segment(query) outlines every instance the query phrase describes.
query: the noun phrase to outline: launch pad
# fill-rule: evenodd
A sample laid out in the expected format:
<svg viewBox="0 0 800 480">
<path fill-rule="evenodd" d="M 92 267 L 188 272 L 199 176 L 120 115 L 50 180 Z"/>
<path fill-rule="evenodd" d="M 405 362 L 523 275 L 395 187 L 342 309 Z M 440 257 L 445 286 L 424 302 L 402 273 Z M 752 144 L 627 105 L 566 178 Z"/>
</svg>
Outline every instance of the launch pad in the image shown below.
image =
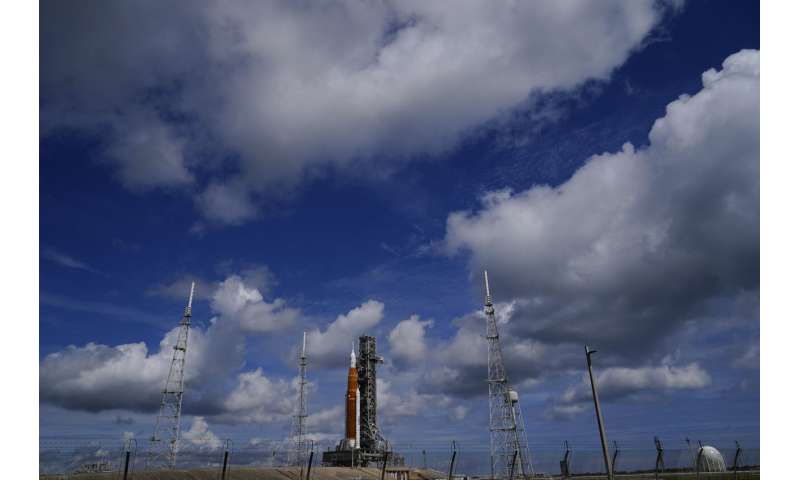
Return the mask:
<svg viewBox="0 0 800 480">
<path fill-rule="evenodd" d="M 359 352 L 357 360 L 354 349 L 351 353 L 351 363 L 348 375 L 348 386 L 345 398 L 346 409 L 345 422 L 345 438 L 339 442 L 335 450 L 323 452 L 322 464 L 328 466 L 381 466 L 385 462 L 387 466 L 404 466 L 404 457 L 391 451 L 390 443 L 382 436 L 377 423 L 377 364 L 383 363 L 383 358 L 377 354 L 375 337 L 362 335 L 359 339 Z"/>
<path fill-rule="evenodd" d="M 384 452 L 370 453 L 364 452 L 360 449 L 338 448 L 336 450 L 323 452 L 323 466 L 379 467 L 380 468 L 383 464 L 385 456 L 386 466 L 389 467 L 404 466 L 404 457 L 394 452 Z"/>
</svg>

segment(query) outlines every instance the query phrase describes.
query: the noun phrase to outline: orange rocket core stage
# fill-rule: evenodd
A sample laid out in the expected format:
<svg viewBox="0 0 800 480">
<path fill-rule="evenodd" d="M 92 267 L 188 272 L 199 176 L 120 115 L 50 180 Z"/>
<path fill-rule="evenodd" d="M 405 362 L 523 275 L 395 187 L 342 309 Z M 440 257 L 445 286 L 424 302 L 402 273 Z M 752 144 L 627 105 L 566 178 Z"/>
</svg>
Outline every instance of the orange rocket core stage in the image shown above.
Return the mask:
<svg viewBox="0 0 800 480">
<path fill-rule="evenodd" d="M 348 373 L 347 391 L 346 398 L 346 420 L 345 429 L 346 439 L 355 442 L 357 434 L 357 409 L 358 395 L 357 391 L 358 387 L 358 377 L 357 368 L 351 367 Z"/>
</svg>

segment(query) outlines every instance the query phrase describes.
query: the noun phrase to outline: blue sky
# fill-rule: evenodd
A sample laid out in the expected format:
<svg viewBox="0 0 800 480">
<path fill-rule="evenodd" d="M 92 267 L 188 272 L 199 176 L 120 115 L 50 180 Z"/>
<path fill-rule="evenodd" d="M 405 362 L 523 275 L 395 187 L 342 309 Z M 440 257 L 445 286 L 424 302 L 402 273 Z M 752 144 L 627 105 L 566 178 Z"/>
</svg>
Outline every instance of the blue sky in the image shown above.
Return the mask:
<svg viewBox="0 0 800 480">
<path fill-rule="evenodd" d="M 683 3 L 594 4 L 562 9 L 533 3 L 512 15 L 500 8 L 489 17 L 478 7 L 372 4 L 362 10 L 335 3 L 301 7 L 277 3 L 209 5 L 152 17 L 153 5 L 120 3 L 66 11 L 55 2 L 41 4 L 40 159 L 40 437 L 121 438 L 125 431 L 146 438 L 158 405 L 160 342 L 178 323 L 190 277 L 201 285 L 194 311 L 197 345 L 185 403 L 184 430 L 200 416 L 216 437 L 280 439 L 288 433 L 295 349 L 303 330 L 312 332 L 311 362 L 313 429 L 319 439 L 338 439 L 349 345 L 354 335 L 372 333 L 386 357 L 381 426 L 394 442 L 411 442 L 423 435 L 432 444 L 458 438 L 476 445 L 486 438 L 485 351 L 480 339 L 482 297 L 477 273 L 487 268 L 493 278 L 512 381 L 519 385 L 532 448 L 556 450 L 563 440 L 594 449 L 596 429 L 585 395 L 582 344 L 595 343 L 609 436 L 625 444 L 649 443 L 655 433 L 678 448 L 686 436 L 729 448 L 735 439 L 754 448 L 759 445 L 758 110 L 759 3 L 695 1 Z M 205 449 L 208 435 L 187 437 Z"/>
</svg>

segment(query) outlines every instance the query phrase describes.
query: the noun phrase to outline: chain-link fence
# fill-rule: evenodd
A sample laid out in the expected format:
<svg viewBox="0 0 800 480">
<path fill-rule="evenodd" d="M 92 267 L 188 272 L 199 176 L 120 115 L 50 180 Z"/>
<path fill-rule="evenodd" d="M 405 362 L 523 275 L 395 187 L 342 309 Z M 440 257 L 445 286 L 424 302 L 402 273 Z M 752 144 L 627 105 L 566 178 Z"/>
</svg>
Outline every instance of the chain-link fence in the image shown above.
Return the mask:
<svg viewBox="0 0 800 480">
<path fill-rule="evenodd" d="M 222 478 L 223 464 L 226 472 L 232 472 L 228 478 L 273 478 L 255 474 L 256 470 L 273 469 L 282 472 L 275 478 L 283 480 L 326 480 L 323 470 L 316 470 L 323 465 L 323 453 L 334 448 L 334 443 L 315 443 L 300 453 L 282 442 L 261 442 L 234 441 L 209 446 L 183 445 L 177 456 L 176 468 L 180 470 L 197 470 L 195 478 Z M 122 479 L 127 468 L 130 478 L 141 478 L 137 475 L 153 467 L 148 465 L 148 446 L 146 442 L 92 441 L 42 440 L 40 444 L 40 474 L 57 478 L 79 477 L 91 473 L 103 473 L 102 478 Z M 419 478 L 446 479 L 452 470 L 454 480 L 469 477 L 491 477 L 489 449 L 445 444 L 441 445 L 396 445 L 393 450 L 404 457 L 404 467 L 389 466 L 387 480 L 415 480 L 396 476 L 396 472 L 406 469 L 419 470 L 426 473 Z M 532 449 L 534 473 L 537 477 L 556 478 L 575 476 L 604 475 L 605 467 L 602 451 L 571 448 L 568 454 L 562 447 Z M 619 448 L 613 468 L 619 476 L 639 474 L 630 478 L 653 478 L 658 456 L 656 449 L 629 449 Z M 661 478 L 695 478 L 677 473 L 694 473 L 698 469 L 697 448 L 665 448 L 662 454 L 663 466 L 659 465 Z M 760 450 L 756 448 L 742 448 L 737 455 L 737 448 L 717 448 L 722 455 L 725 471 L 732 472 L 735 465 L 741 474 L 737 478 L 758 478 L 745 472 L 757 472 L 760 461 Z M 380 478 L 381 464 L 371 464 L 372 469 L 355 469 L 351 476 L 335 476 L 336 480 L 355 478 Z M 253 472 L 253 476 L 236 476 L 236 472 Z M 708 473 L 701 473 L 702 478 L 716 478 Z M 310 462 L 312 478 L 306 478 Z M 717 478 L 735 478 L 730 473 Z"/>
<path fill-rule="evenodd" d="M 549 476 L 561 476 L 566 473 L 573 475 L 605 474 L 605 463 L 601 450 L 571 449 L 568 456 L 566 451 L 552 448 L 531 451 L 534 473 Z M 651 472 L 655 471 L 658 452 L 654 449 L 625 449 L 619 448 L 614 462 L 614 471 L 621 474 Z M 458 477 L 469 476 L 491 477 L 489 449 L 461 449 L 456 447 L 454 471 Z M 440 448 L 429 448 L 425 449 L 398 449 L 404 455 L 406 465 L 415 468 L 425 468 L 447 473 L 452 456 L 452 449 Z M 697 468 L 697 448 L 663 449 L 663 466 L 659 465 L 661 472 L 695 472 Z M 735 466 L 740 470 L 758 470 L 760 463 L 760 449 L 742 448 L 736 460 L 737 449 L 733 447 L 728 449 L 718 449 L 722 455 L 725 469 L 731 472 Z M 614 450 L 609 451 L 609 457 L 613 460 Z M 706 470 L 701 461 L 700 470 Z"/>
<path fill-rule="evenodd" d="M 149 464 L 152 457 L 147 441 L 136 443 L 105 440 L 48 440 L 39 442 L 39 458 L 40 474 L 54 475 L 94 473 L 124 473 L 126 463 L 130 472 L 147 470 L 162 467 Z M 302 458 L 302 463 L 306 467 L 310 451 L 314 451 L 313 466 L 321 466 L 320 445 L 299 453 L 295 449 L 287 448 L 286 444 L 256 444 L 244 443 L 240 445 L 231 442 L 227 444 L 205 446 L 183 445 L 178 451 L 175 468 L 180 469 L 188 469 L 219 468 L 225 461 L 225 452 L 228 451 L 228 462 L 230 466 L 283 467 L 298 464 L 298 458 Z"/>
</svg>

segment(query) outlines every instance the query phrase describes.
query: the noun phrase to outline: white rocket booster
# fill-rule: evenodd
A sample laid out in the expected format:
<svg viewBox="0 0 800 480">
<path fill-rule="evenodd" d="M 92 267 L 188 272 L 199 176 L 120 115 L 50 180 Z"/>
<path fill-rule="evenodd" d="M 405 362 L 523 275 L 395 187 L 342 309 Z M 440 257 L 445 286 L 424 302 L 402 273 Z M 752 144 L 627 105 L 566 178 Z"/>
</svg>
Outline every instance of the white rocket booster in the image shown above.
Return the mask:
<svg viewBox="0 0 800 480">
<path fill-rule="evenodd" d="M 355 449 L 360 449 L 360 390 L 357 386 L 356 391 L 356 426 L 355 445 Z"/>
</svg>

